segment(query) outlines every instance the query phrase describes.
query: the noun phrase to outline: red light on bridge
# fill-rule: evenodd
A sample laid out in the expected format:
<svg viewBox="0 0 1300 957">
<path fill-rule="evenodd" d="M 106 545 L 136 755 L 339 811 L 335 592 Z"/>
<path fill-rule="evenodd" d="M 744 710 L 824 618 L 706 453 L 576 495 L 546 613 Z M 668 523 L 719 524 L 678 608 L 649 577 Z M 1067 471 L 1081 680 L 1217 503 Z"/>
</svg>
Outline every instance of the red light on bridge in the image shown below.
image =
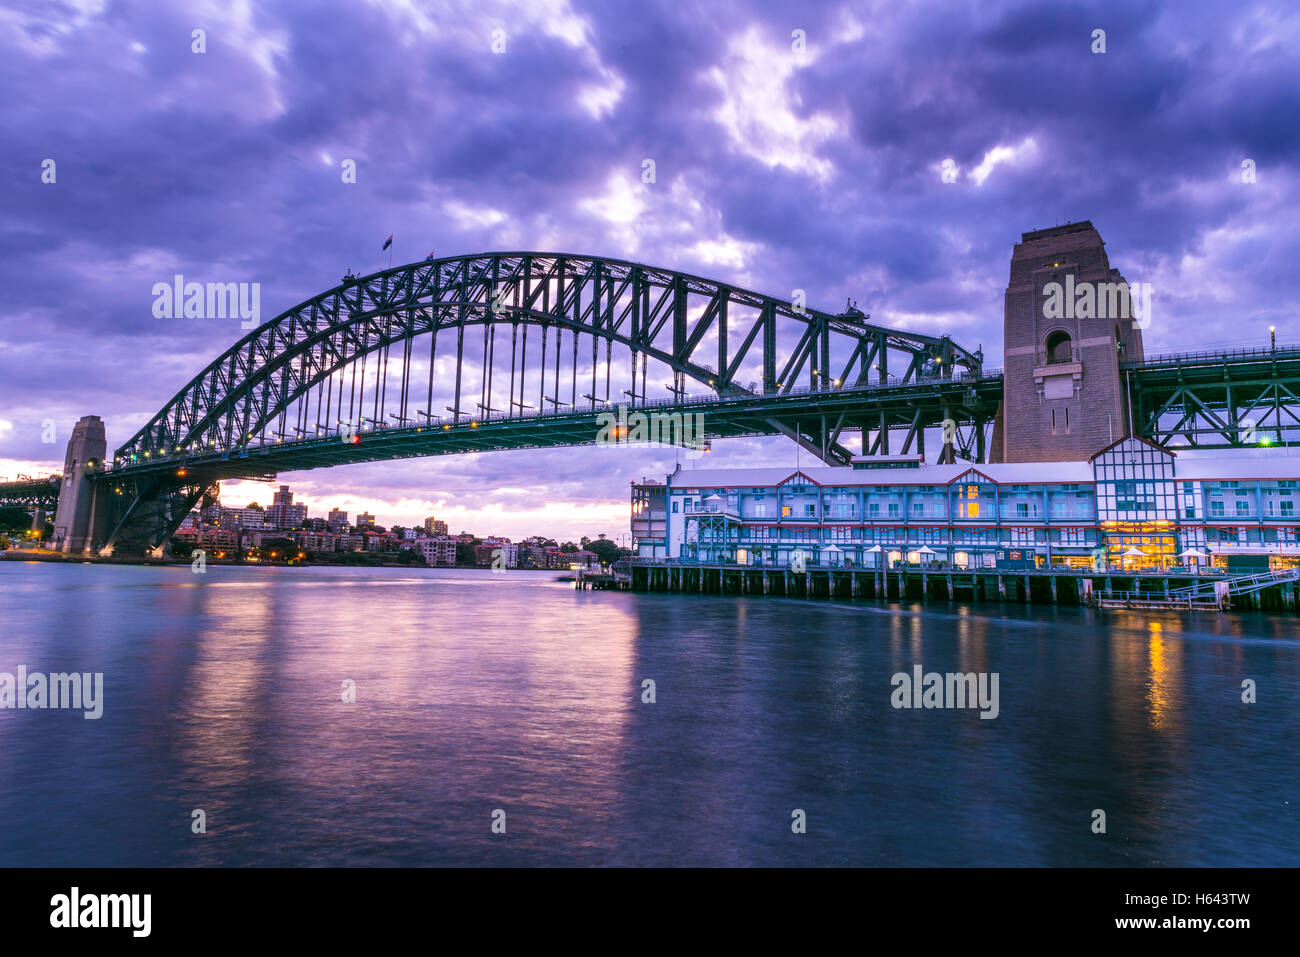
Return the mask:
<svg viewBox="0 0 1300 957">
<path fill-rule="evenodd" d="M 361 438 L 359 434 L 354 434 L 351 438 L 351 444 L 360 444 Z"/>
<path fill-rule="evenodd" d="M 188 473 L 187 469 L 183 468 L 179 468 L 176 473 L 178 477 L 185 477 Z"/>
</svg>

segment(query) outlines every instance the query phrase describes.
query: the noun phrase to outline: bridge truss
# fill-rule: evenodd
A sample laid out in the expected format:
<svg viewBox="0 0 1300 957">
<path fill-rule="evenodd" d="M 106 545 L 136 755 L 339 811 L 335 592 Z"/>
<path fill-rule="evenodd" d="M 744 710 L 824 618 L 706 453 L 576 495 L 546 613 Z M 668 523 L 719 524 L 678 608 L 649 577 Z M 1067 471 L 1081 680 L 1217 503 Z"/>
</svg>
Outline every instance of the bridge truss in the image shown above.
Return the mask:
<svg viewBox="0 0 1300 957">
<path fill-rule="evenodd" d="M 1150 357 L 1141 363 L 1121 365 L 1132 405 L 1133 421 L 1138 434 L 1162 445 L 1208 449 L 1300 445 L 1300 347 L 1289 347 L 1212 353 L 1204 352 Z"/>
<path fill-rule="evenodd" d="M 844 433 L 860 432 L 863 453 L 889 453 L 891 432 L 903 431 L 902 452 L 924 444 L 924 430 L 952 421 L 956 432 L 947 452 L 982 453 L 985 425 L 997 408 L 992 379 L 982 380 L 982 358 L 946 338 L 877 326 L 854 307 L 836 315 L 689 274 L 620 260 L 556 253 L 510 252 L 453 257 L 410 264 L 362 277 L 347 275 L 339 285 L 283 313 L 244 337 L 206 367 L 115 453 L 107 479 L 114 483 L 110 546 L 155 548 L 212 483 L 222 478 L 276 475 L 277 471 L 444 452 L 595 443 L 598 417 L 616 407 L 705 415 L 707 435 L 785 435 L 828 463 L 846 464 L 852 455 Z"/>
</svg>

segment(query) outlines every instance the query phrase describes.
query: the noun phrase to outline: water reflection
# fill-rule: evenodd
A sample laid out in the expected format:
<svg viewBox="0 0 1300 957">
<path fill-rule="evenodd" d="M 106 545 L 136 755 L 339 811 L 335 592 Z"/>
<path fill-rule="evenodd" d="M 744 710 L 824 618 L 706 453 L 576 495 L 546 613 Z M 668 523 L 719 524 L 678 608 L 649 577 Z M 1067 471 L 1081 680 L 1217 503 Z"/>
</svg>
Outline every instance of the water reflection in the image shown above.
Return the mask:
<svg viewBox="0 0 1300 957">
<path fill-rule="evenodd" d="M 1300 711 L 1300 667 L 1293 621 L 1255 616 L 1178 615 L 985 605 L 895 605 L 768 598 L 578 592 L 544 574 L 345 569 L 180 569 L 0 564 L 0 667 L 105 672 L 106 716 L 96 723 L 63 713 L 0 712 L 0 864 L 1194 864 L 1297 863 L 1297 774 L 1291 748 Z M 919 664 L 925 671 L 1000 673 L 1000 716 L 982 721 L 975 711 L 893 709 L 890 676 Z M 1107 809 L 1113 840 L 1098 839 L 1087 827 L 1091 808 Z M 1254 706 L 1239 703 L 1246 676 L 1269 687 Z M 198 839 L 189 827 L 192 809 L 205 810 L 210 831 Z M 507 836 L 490 834 L 493 809 L 507 811 Z M 791 833 L 793 810 L 807 813 L 808 834 Z M 342 701 L 343 682 L 354 682 L 356 702 Z M 654 681 L 654 703 L 642 699 L 645 680 Z"/>
</svg>

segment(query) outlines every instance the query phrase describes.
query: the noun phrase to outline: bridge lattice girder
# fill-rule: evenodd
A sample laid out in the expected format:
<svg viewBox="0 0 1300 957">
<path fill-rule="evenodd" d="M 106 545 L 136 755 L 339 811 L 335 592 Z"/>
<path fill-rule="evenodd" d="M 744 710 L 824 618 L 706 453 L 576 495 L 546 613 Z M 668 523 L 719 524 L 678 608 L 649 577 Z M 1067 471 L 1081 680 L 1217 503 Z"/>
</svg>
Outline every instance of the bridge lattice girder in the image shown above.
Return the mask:
<svg viewBox="0 0 1300 957">
<path fill-rule="evenodd" d="M 285 436 L 287 410 L 298 404 L 298 434 L 309 434 L 310 391 L 317 388 L 317 431 L 320 435 L 322 385 L 330 385 L 324 420 L 326 431 L 342 428 L 343 387 L 340 375 L 335 416 L 332 377 L 347 367 L 361 367 L 364 396 L 367 356 L 381 354 L 386 377 L 390 349 L 400 346 L 402 375 L 390 414 L 386 379 L 376 379 L 375 407 L 384 406 L 383 422 L 432 422 L 435 387 L 452 387 L 451 422 L 492 413 L 491 370 L 496 328 L 508 328 L 512 334 L 509 412 L 528 406 L 524 392 L 529 377 L 536 379 L 538 405 L 577 406 L 578 341 L 590 339 L 592 390 L 581 397 L 597 404 L 600 343 L 605 343 L 605 402 L 610 400 L 611 350 L 616 346 L 630 354 L 631 406 L 648 399 L 648 359 L 661 364 L 674 376 L 668 392 L 685 402 L 687 379 L 704 384 L 721 396 L 788 395 L 806 374 L 810 388 L 831 392 L 889 379 L 889 354 L 900 355 L 905 367 L 899 383 L 911 382 L 924 372 L 948 377 L 957 365 L 978 374 L 981 358 L 948 339 L 873 325 L 857 310 L 834 315 L 696 276 L 625 261 L 555 253 L 514 252 L 453 257 L 406 265 L 363 277 L 353 277 L 263 324 L 214 360 L 115 454 L 115 465 L 137 462 L 156 454 L 242 449 L 279 423 L 279 436 Z M 467 327 L 483 326 L 485 371 L 477 405 L 462 390 L 462 378 L 473 361 L 465 355 Z M 454 382 L 434 382 L 439 332 L 455 331 Z M 417 337 L 429 338 L 429 372 L 422 410 L 410 375 Z M 568 403 L 560 401 L 560 349 L 565 331 L 572 338 L 572 386 Z M 527 366 L 527 328 L 541 328 L 541 357 Z M 553 378 L 545 355 L 550 331 L 555 333 Z M 516 391 L 515 362 L 520 327 L 525 333 Z M 747 367 L 759 376 L 745 387 L 737 381 Z M 360 429 L 354 413 L 350 396 L 347 428 Z"/>
<path fill-rule="evenodd" d="M 1224 353 L 1179 354 L 1149 357 L 1141 363 L 1121 366 L 1121 374 L 1126 377 L 1136 432 L 1158 443 L 1201 448 L 1240 448 L 1264 445 L 1300 445 L 1300 348 L 1291 346 Z"/>
<path fill-rule="evenodd" d="M 11 482 L 0 482 L 0 507 L 42 508 L 51 511 L 57 503 L 61 486 L 60 476 L 54 475 L 46 477 L 23 477 Z"/>
</svg>

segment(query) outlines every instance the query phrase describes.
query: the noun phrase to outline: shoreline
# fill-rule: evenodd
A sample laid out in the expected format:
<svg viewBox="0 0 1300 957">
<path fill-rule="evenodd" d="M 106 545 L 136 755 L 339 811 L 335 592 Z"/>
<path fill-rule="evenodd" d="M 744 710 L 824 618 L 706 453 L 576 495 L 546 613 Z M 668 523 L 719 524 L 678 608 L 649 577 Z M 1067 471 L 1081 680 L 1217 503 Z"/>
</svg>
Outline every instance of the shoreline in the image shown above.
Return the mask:
<svg viewBox="0 0 1300 957">
<path fill-rule="evenodd" d="M 166 558 L 148 559 L 136 557 L 108 557 L 77 555 L 39 550 L 8 549 L 0 552 L 0 561 L 29 562 L 42 562 L 62 564 L 123 565 L 150 566 L 190 566 L 193 560 L 188 558 Z M 204 559 L 207 566 L 297 568 L 387 568 L 429 570 L 459 570 L 493 572 L 489 566 L 431 566 L 420 564 L 393 562 L 281 562 L 260 560 L 255 562 L 210 558 Z M 550 572 L 569 573 L 570 569 L 513 568 L 505 570 L 513 572 Z"/>
</svg>

